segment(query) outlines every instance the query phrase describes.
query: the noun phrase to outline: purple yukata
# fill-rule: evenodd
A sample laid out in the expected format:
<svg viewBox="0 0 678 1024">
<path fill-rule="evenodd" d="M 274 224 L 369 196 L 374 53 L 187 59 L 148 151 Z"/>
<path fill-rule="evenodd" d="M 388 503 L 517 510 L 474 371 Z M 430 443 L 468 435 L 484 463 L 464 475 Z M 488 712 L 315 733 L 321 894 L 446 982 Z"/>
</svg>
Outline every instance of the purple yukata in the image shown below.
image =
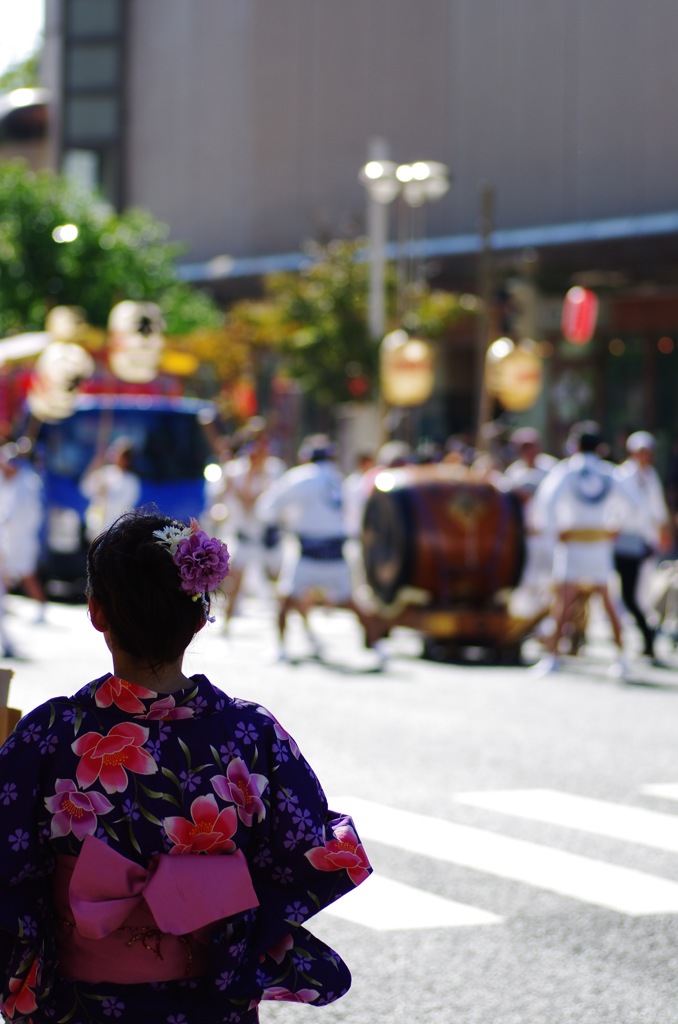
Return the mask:
<svg viewBox="0 0 678 1024">
<path fill-rule="evenodd" d="M 264 707 L 227 696 L 201 675 L 192 676 L 189 687 L 164 695 L 107 674 L 68 698 L 58 696 L 25 716 L 0 750 L 0 1010 L 9 1021 L 36 1024 L 148 1024 L 256 1024 L 260 1000 L 291 1000 L 321 1006 L 341 997 L 350 986 L 350 973 L 339 955 L 305 929 L 306 920 L 367 879 L 371 869 L 350 817 L 330 811 L 320 783 L 290 736 Z"/>
</svg>

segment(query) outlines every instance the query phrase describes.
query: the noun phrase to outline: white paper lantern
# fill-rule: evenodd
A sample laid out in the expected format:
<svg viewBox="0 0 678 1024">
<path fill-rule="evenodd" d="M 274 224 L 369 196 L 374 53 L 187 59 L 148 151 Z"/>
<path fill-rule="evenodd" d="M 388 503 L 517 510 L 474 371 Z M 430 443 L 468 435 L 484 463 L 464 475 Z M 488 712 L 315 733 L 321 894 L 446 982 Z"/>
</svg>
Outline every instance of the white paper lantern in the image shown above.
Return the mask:
<svg viewBox="0 0 678 1024">
<path fill-rule="evenodd" d="M 387 334 L 383 340 L 380 349 L 381 392 L 386 402 L 395 406 L 413 406 L 421 404 L 430 397 L 434 383 L 434 355 L 430 344 L 423 339 L 411 338 L 406 331 L 399 329 Z"/>
</svg>

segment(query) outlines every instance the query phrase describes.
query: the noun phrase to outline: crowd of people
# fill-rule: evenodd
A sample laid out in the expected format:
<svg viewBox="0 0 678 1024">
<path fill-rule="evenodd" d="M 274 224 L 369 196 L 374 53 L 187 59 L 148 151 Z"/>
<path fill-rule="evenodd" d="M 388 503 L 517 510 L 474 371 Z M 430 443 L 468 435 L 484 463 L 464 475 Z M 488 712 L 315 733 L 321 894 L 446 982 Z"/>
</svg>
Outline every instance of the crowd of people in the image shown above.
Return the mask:
<svg viewBox="0 0 678 1024">
<path fill-rule="evenodd" d="M 152 508 L 133 509 L 141 494 L 130 440 L 120 437 L 86 471 L 80 485 L 88 501 L 87 603 L 89 619 L 110 650 L 112 671 L 83 684 L 72 697 L 54 697 L 25 716 L 0 749 L 3 828 L 9 838 L 0 869 L 0 942 L 5 970 L 0 983 L 0 1010 L 6 1019 L 49 1023 L 56 1020 L 163 1019 L 191 1024 L 257 1024 L 262 1000 L 331 1004 L 346 993 L 352 979 L 343 958 L 306 928 L 311 917 L 367 880 L 372 869 L 351 816 L 331 810 L 315 773 L 284 726 L 258 704 L 229 695 L 201 674 L 185 675 L 184 654 L 223 596 L 226 629 L 248 587 L 267 588 L 276 599 L 279 658 L 286 661 L 289 616 L 301 616 L 312 656 L 323 656 L 309 616 L 315 607 L 343 608 L 354 614 L 378 669 L 386 664 L 385 630 L 375 610 L 359 601 L 363 515 L 378 473 L 413 464 L 444 464 L 448 475 L 511 492 L 521 509 L 526 558 L 512 598 L 512 611 L 542 627 L 540 673 L 558 671 L 565 653 L 576 651 L 589 598 L 601 601 L 616 648 L 615 676 L 626 677 L 626 621 L 635 623 L 645 656 L 656 662 L 656 623 L 648 613 L 643 578 L 673 544 L 671 516 L 655 461 L 656 441 L 648 431 L 635 431 L 625 439 L 625 458 L 616 464 L 606 457 L 599 425 L 589 420 L 572 427 L 562 459 L 543 452 L 539 432 L 523 427 L 481 453 L 457 437 L 442 447 L 394 441 L 356 456 L 353 472 L 343 474 L 333 439 L 321 433 L 306 437 L 291 468 L 277 455 L 265 422 L 256 418 L 227 446 L 201 525 L 176 521 Z M 41 519 L 40 477 L 12 444 L 0 448 L 0 641 L 9 654 L 1 611 L 5 587 L 18 586 L 37 603 L 40 622 L 47 602 L 37 573 Z"/>
<path fill-rule="evenodd" d="M 657 663 L 657 621 L 648 596 L 653 567 L 673 553 L 672 513 L 656 466 L 657 440 L 646 429 L 633 432 L 625 440 L 625 457 L 613 463 L 597 423 L 589 421 L 573 425 L 561 457 L 544 452 L 540 432 L 530 426 L 502 432 L 489 428 L 480 451 L 463 437 L 452 437 L 443 445 L 390 440 L 379 448 L 359 450 L 347 475 L 340 469 L 336 445 L 328 435 L 314 434 L 304 440 L 291 467 L 282 459 L 264 418 L 254 417 L 219 448 L 220 477 L 211 483 L 203 519 L 228 545 L 232 568 L 223 592 L 222 629 L 227 632 L 245 591 L 275 599 L 279 661 L 289 660 L 288 625 L 291 613 L 301 617 L 310 657 L 323 657 L 322 643 L 312 624 L 311 610 L 317 606 L 348 609 L 355 615 L 377 670 L 386 666 L 388 631 L 366 594 L 361 534 L 365 506 L 379 471 L 408 465 L 441 463 L 449 474 L 512 492 L 521 506 L 525 549 L 521 578 L 510 596 L 509 611 L 516 619 L 535 621 L 533 634 L 544 647 L 539 672 L 557 672 L 566 653 L 577 653 L 584 639 L 589 598 L 596 597 L 604 610 L 618 654 L 612 670 L 622 678 L 627 672 L 627 638 L 637 627 L 642 655 Z M 0 451 L 0 612 L 5 589 L 16 586 L 37 603 L 36 622 L 43 621 L 48 602 L 37 571 L 41 523 L 40 477 L 12 443 Z M 134 449 L 131 440 L 123 436 L 98 454 L 81 479 L 81 492 L 87 500 L 86 533 L 89 541 L 123 512 L 138 505 L 141 484 L 134 470 Z M 0 642 L 5 656 L 13 656 L 13 646 L 0 613 Z"/>
<path fill-rule="evenodd" d="M 360 504 L 368 498 L 367 476 L 345 477 L 336 462 L 336 447 L 325 434 L 311 435 L 304 440 L 298 452 L 298 464 L 289 469 L 269 452 L 270 439 L 263 424 L 259 419 L 246 427 L 236 452 L 223 468 L 222 476 L 213 496 L 216 505 L 227 512 L 223 525 L 223 536 L 234 553 L 235 575 L 226 592 L 225 625 L 237 609 L 237 600 L 245 581 L 260 591 L 262 584 L 276 587 L 277 601 L 278 660 L 288 661 L 287 626 L 291 611 L 301 616 L 312 656 L 321 658 L 323 649 L 309 622 L 310 609 L 320 606 L 352 610 L 363 630 L 365 645 L 374 651 L 378 668 L 385 664 L 385 653 L 375 617 L 355 599 L 355 576 L 347 547 L 350 536 L 357 542 L 361 515 Z M 360 463 L 367 475 L 370 458 Z M 352 521 L 346 517 L 350 508 Z"/>
<path fill-rule="evenodd" d="M 510 601 L 511 615 L 535 621 L 534 633 L 545 652 L 537 667 L 542 674 L 559 670 L 564 654 L 577 653 L 583 641 L 590 597 L 600 601 L 618 654 L 610 671 L 622 678 L 628 672 L 626 637 L 635 622 L 642 642 L 641 654 L 658 664 L 655 643 L 657 625 L 648 606 L 648 582 L 653 566 L 672 552 L 672 523 L 662 482 L 655 466 L 656 440 L 647 430 L 632 432 L 625 441 L 625 458 L 616 464 L 610 460 L 599 426 L 590 420 L 572 426 L 562 458 L 545 452 L 537 429 L 521 427 L 479 451 L 463 439 L 453 438 L 441 446 L 390 441 L 377 451 L 358 451 L 354 469 L 344 476 L 337 464 L 334 444 L 324 434 L 308 438 L 300 448 L 297 466 L 287 469 L 270 454 L 270 439 L 259 420 L 255 442 L 246 429 L 241 448 L 224 467 L 220 489 L 213 499 L 228 511 L 222 533 L 236 552 L 247 550 L 227 602 L 227 616 L 232 614 L 246 573 L 275 584 L 278 600 L 279 658 L 286 659 L 286 627 L 291 611 L 302 616 L 312 654 L 321 655 L 321 644 L 309 625 L 309 611 L 316 605 L 351 608 L 363 628 L 366 646 L 375 651 L 378 667 L 385 666 L 388 647 L 378 620 L 356 597 L 364 583 L 360 541 L 363 510 L 379 470 L 411 464 L 439 463 L 455 467 L 460 478 L 485 482 L 515 494 L 522 507 L 525 547 L 523 573 Z"/>
</svg>

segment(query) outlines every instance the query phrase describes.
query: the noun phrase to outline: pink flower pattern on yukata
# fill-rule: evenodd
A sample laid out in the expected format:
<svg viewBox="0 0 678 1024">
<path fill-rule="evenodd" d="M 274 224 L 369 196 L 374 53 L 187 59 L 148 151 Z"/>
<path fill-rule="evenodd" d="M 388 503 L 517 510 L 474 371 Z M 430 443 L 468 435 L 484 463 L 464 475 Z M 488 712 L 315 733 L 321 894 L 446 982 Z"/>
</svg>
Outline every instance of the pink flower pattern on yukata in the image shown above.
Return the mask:
<svg viewBox="0 0 678 1024">
<path fill-rule="evenodd" d="M 226 776 L 217 776 L 212 780 L 212 784 L 218 796 L 228 802 L 233 802 L 236 806 L 241 820 L 247 825 L 252 825 L 254 815 L 260 822 L 264 819 L 266 811 L 261 795 L 269 784 L 265 776 L 250 772 L 242 758 L 237 757 L 229 762 L 227 769 Z"/>
<path fill-rule="evenodd" d="M 162 826 L 173 845 L 169 853 L 174 854 L 232 852 L 236 847 L 231 838 L 237 829 L 238 817 L 234 807 L 229 807 L 219 812 L 215 798 L 210 795 L 196 798 L 191 805 L 192 821 L 176 816 L 165 818 Z"/>
<path fill-rule="evenodd" d="M 336 828 L 334 838 L 326 842 L 323 847 L 316 847 L 306 852 L 305 856 L 316 869 L 322 871 L 335 871 L 345 869 L 354 885 L 358 885 L 367 878 L 370 872 L 370 866 L 363 847 L 354 831 L 350 826 L 344 825 Z"/>
<path fill-rule="evenodd" d="M 105 737 L 92 731 L 77 738 L 72 745 L 73 751 L 81 758 L 76 771 L 76 777 L 79 785 L 84 788 L 89 788 L 98 778 L 107 793 L 122 792 L 127 788 L 128 780 L 127 771 L 144 775 L 154 774 L 158 771 L 158 767 L 152 756 L 142 747 L 148 738 L 148 730 L 134 723 L 124 722 L 113 727 Z"/>
<path fill-rule="evenodd" d="M 97 689 L 95 700 L 98 707 L 105 708 L 109 707 L 113 704 L 122 710 L 131 714 L 145 712 L 145 706 L 142 701 L 154 697 L 156 693 L 138 685 L 129 682 L 119 677 L 112 675 Z"/>
<path fill-rule="evenodd" d="M 290 1001 L 304 1003 L 311 1003 L 318 999 L 319 992 L 313 989 L 300 989 L 293 992 L 282 986 L 274 986 L 264 990 L 263 998 L 267 1000 L 284 1001 Z"/>
<path fill-rule="evenodd" d="M 0 980 L 0 1002 L 11 1022 L 45 1019 L 69 1021 L 75 1014 L 90 1024 L 111 1024 L 112 1019 L 159 1020 L 168 1024 L 203 1024 L 208 1019 L 252 1024 L 261 998 L 325 1005 L 347 992 L 351 977 L 341 958 L 305 928 L 308 919 L 367 877 L 369 866 L 350 818 L 329 810 L 320 784 L 291 737 L 266 709 L 248 701 L 231 698 L 200 675 L 193 676 L 185 688 L 171 695 L 149 691 L 106 673 L 69 698 L 57 698 L 27 714 L 0 750 L 0 763 L 9 782 L 0 797 L 5 839 L 0 834 L 0 893 L 13 891 L 18 899 L 0 900 L 0 933 L 6 936 L 7 970 Z M 211 948 L 210 976 L 215 1006 L 183 1000 L 177 1010 L 177 986 L 191 988 L 192 981 L 110 987 L 105 982 L 90 989 L 61 977 L 45 937 L 44 886 L 56 855 L 76 857 L 86 836 L 93 835 L 142 867 L 156 853 L 208 855 L 243 853 L 265 910 L 244 912 L 241 920 L 217 922 Z M 187 528 L 181 524 L 160 539 L 170 550 L 186 536 Z"/>
<path fill-rule="evenodd" d="M 113 809 L 111 802 L 102 794 L 93 791 L 86 793 L 79 791 L 75 782 L 71 780 L 56 779 L 55 795 L 45 798 L 45 806 L 52 813 L 51 830 L 52 837 L 65 836 L 71 832 L 80 840 L 84 840 L 85 836 L 94 834 L 97 827 L 97 815 L 105 814 Z"/>
<path fill-rule="evenodd" d="M 163 698 L 154 701 L 150 706 L 147 712 L 143 717 L 149 720 L 168 721 L 195 717 L 193 708 L 182 706 L 177 706 L 174 697 L 170 694 Z"/>
<path fill-rule="evenodd" d="M 3 1014 L 11 1021 L 16 1016 L 23 1019 L 24 1015 L 34 1012 L 37 1008 L 37 1004 L 34 991 L 37 981 L 39 961 L 36 956 L 25 978 L 12 977 L 9 982 L 10 996 L 5 1001 L 2 1007 Z"/>
<path fill-rule="evenodd" d="M 294 943 L 292 935 L 288 933 L 278 942 L 267 951 L 267 955 L 273 959 L 278 964 L 282 963 L 286 953 L 293 949 Z"/>
<path fill-rule="evenodd" d="M 284 728 L 270 711 L 260 706 L 256 709 L 272 721 L 277 738 L 290 746 L 289 748 L 296 760 L 300 757 L 300 750 L 296 742 Z"/>
</svg>

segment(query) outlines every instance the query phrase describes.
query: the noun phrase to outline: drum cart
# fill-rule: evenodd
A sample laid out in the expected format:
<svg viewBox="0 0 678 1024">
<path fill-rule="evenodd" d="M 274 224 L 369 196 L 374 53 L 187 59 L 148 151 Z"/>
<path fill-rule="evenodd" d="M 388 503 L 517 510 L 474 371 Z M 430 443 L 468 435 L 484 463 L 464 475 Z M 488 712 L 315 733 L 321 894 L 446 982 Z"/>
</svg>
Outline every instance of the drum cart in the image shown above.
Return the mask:
<svg viewBox="0 0 678 1024">
<path fill-rule="evenodd" d="M 374 597 L 373 612 L 383 625 L 384 636 L 397 626 L 409 627 L 422 635 L 424 656 L 438 660 L 459 660 L 472 649 L 494 664 L 520 664 L 521 644 L 543 617 L 544 611 L 529 619 L 516 619 L 508 611 L 508 597 L 520 580 L 524 559 L 525 544 L 521 505 L 511 492 L 461 473 L 458 466 L 434 465 L 397 468 L 378 474 L 366 506 L 362 539 L 366 579 Z"/>
</svg>

